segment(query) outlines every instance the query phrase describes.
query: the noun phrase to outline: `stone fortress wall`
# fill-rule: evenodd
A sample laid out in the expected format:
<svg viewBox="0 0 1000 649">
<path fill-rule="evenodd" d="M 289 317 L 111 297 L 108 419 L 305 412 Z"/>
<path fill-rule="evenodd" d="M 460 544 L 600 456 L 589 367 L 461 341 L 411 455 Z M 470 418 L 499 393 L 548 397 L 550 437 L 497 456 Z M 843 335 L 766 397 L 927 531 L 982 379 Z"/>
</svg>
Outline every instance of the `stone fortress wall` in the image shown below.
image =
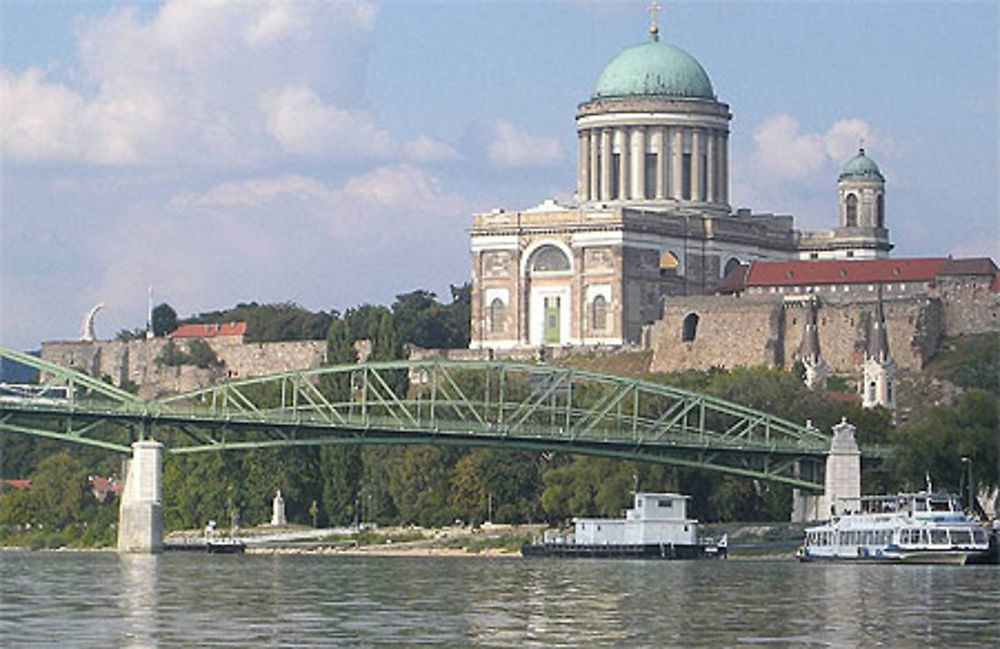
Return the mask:
<svg viewBox="0 0 1000 649">
<path fill-rule="evenodd" d="M 716 367 L 761 366 L 790 369 L 799 358 L 806 316 L 806 299 L 818 299 L 818 330 L 821 354 L 835 374 L 853 374 L 860 368 L 869 337 L 877 299 L 874 294 L 810 293 L 668 298 L 664 303 L 662 318 L 650 326 L 646 337 L 653 354 L 650 370 L 655 371 L 673 371 Z M 1000 331 L 1000 294 L 971 279 L 942 281 L 934 291 L 882 295 L 891 355 L 899 369 L 920 371 L 937 351 L 943 337 Z M 685 324 L 693 314 L 697 319 L 691 339 L 685 340 Z"/>
<path fill-rule="evenodd" d="M 167 366 L 158 362 L 168 339 L 157 338 L 127 341 L 60 341 L 43 343 L 41 356 L 43 360 L 81 371 L 98 378 L 107 377 L 118 387 L 129 381 L 139 385 L 139 394 L 145 398 L 197 389 L 225 380 L 251 377 L 274 373 L 319 367 L 325 359 L 326 342 L 322 340 L 260 343 L 244 343 L 235 338 L 203 339 L 215 353 L 221 365 L 215 368 L 204 369 L 191 365 Z M 188 343 L 184 340 L 176 340 L 178 348 L 186 351 Z"/>
</svg>

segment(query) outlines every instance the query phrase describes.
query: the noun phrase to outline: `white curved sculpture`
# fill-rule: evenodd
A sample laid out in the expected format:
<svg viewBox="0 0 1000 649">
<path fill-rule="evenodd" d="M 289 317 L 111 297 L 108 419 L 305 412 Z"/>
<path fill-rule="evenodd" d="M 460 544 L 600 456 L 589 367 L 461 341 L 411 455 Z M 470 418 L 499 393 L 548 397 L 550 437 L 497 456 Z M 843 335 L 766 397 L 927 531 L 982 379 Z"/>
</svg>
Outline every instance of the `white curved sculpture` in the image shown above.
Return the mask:
<svg viewBox="0 0 1000 649">
<path fill-rule="evenodd" d="M 95 328 L 94 324 L 96 315 L 105 305 L 104 303 L 97 303 L 87 314 L 82 321 L 80 335 L 80 340 L 83 341 L 91 342 L 96 339 Z"/>
</svg>

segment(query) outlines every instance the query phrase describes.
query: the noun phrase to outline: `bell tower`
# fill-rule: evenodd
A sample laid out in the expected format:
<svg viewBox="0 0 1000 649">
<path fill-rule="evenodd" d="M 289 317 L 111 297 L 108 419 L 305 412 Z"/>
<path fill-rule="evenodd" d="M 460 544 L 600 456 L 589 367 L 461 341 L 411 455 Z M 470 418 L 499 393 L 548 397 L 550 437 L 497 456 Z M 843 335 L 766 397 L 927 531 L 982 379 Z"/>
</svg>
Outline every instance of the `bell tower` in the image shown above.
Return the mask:
<svg viewBox="0 0 1000 649">
<path fill-rule="evenodd" d="M 887 258 L 891 246 L 889 242 L 885 214 L 885 179 L 875 161 L 868 156 L 862 146 L 858 154 L 846 164 L 838 179 L 838 225 L 835 232 L 836 246 L 839 250 L 838 257 L 873 258 Z"/>
</svg>

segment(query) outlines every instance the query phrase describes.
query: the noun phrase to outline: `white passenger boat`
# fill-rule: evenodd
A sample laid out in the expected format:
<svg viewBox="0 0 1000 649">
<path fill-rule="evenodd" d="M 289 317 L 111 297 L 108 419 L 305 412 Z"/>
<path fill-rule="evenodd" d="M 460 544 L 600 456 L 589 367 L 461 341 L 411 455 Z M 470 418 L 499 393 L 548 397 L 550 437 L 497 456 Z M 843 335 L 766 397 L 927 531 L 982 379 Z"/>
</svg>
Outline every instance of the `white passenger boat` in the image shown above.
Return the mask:
<svg viewBox="0 0 1000 649">
<path fill-rule="evenodd" d="M 802 561 L 832 560 L 845 561 L 952 564 L 962 565 L 971 559 L 983 557 L 989 550 L 989 534 L 978 523 L 964 514 L 958 497 L 948 494 L 922 492 L 893 495 L 840 499 L 839 514 L 823 525 L 807 528 L 805 542 L 798 555 Z"/>
</svg>

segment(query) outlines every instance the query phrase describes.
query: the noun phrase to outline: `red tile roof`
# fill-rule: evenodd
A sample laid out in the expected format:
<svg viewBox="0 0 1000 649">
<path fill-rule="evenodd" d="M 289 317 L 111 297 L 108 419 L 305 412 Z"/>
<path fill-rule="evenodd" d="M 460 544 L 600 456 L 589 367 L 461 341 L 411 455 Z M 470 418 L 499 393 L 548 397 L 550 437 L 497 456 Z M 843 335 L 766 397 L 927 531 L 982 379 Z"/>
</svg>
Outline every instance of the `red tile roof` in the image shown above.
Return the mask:
<svg viewBox="0 0 1000 649">
<path fill-rule="evenodd" d="M 247 331 L 247 322 L 231 322 L 227 323 L 185 324 L 180 326 L 168 335 L 171 338 L 207 338 L 223 336 L 245 336 Z"/>
<path fill-rule="evenodd" d="M 753 262 L 746 281 L 746 286 L 779 286 L 900 282 L 933 281 L 937 276 L 946 258 L 903 258 L 897 259 L 855 260 L 851 259 L 821 260 L 802 260 L 778 262 Z"/>
<path fill-rule="evenodd" d="M 28 488 L 31 484 L 31 480 L 27 479 L 0 479 L 0 486 L 7 486 L 18 489 Z"/>
</svg>

